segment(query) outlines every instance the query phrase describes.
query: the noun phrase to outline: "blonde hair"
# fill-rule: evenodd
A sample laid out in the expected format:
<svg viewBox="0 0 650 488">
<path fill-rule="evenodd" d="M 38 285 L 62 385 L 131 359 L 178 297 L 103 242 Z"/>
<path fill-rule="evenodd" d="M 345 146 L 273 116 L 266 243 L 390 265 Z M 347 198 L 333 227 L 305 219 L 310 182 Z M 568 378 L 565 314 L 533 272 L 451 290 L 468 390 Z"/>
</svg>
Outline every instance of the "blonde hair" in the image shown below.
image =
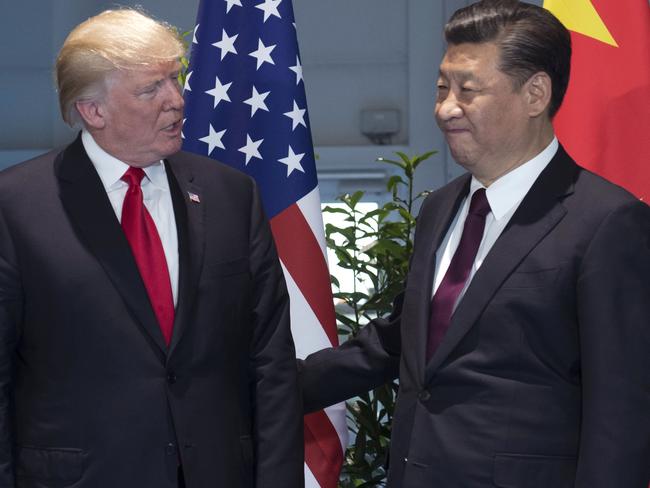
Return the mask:
<svg viewBox="0 0 650 488">
<path fill-rule="evenodd" d="M 163 63 L 178 60 L 185 52 L 184 45 L 175 28 L 165 23 L 157 21 L 139 11 L 132 9 L 107 10 L 78 25 L 67 37 L 56 60 L 55 75 L 61 113 L 65 122 L 72 126 L 82 120 L 75 106 L 77 101 L 96 99 L 104 94 L 106 77 L 117 70 L 125 70 L 153 66 Z"/>
</svg>

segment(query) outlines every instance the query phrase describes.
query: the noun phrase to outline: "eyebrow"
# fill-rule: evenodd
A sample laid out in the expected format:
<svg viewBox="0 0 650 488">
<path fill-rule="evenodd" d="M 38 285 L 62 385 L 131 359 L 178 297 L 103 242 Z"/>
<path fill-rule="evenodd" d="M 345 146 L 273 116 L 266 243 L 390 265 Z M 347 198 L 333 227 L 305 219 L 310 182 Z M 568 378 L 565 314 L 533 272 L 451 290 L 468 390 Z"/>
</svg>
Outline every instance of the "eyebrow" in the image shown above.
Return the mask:
<svg viewBox="0 0 650 488">
<path fill-rule="evenodd" d="M 140 92 L 145 91 L 156 86 L 160 84 L 162 80 L 158 79 L 151 81 L 139 86 L 136 88 L 136 92 Z"/>
<path fill-rule="evenodd" d="M 180 73 L 180 70 L 175 70 L 177 71 L 172 72 L 165 76 L 155 78 L 143 85 L 138 88 L 139 91 L 145 90 L 154 86 L 159 85 L 167 79 L 167 78 L 178 77 Z"/>
</svg>

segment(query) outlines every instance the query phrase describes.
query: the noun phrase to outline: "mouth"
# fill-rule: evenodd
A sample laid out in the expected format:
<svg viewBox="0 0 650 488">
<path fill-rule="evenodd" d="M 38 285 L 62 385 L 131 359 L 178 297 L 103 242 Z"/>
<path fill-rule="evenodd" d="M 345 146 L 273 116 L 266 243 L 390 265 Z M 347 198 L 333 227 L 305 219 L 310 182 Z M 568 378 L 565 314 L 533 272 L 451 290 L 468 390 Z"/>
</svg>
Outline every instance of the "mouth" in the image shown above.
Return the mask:
<svg viewBox="0 0 650 488">
<path fill-rule="evenodd" d="M 160 129 L 164 132 L 171 134 L 175 134 L 180 133 L 180 132 L 182 125 L 182 119 L 178 119 L 178 120 L 167 126 Z"/>
<path fill-rule="evenodd" d="M 461 134 L 469 132 L 469 130 L 468 129 L 458 128 L 447 127 L 443 129 L 443 132 L 447 135 L 452 135 Z"/>
</svg>

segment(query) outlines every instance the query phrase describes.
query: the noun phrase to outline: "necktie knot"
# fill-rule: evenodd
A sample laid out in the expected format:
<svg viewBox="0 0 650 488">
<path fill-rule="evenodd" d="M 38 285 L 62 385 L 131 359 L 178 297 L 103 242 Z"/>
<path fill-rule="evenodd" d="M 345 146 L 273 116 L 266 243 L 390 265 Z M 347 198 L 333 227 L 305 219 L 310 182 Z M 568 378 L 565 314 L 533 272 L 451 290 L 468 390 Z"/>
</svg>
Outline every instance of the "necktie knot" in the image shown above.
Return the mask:
<svg viewBox="0 0 650 488">
<path fill-rule="evenodd" d="M 483 188 L 479 188 L 473 195 L 471 199 L 469 211 L 468 213 L 482 218 L 485 218 L 491 210 L 489 203 L 486 196 L 486 190 Z"/>
<path fill-rule="evenodd" d="M 145 175 L 143 168 L 134 167 L 130 167 L 124 174 L 120 179 L 124 181 L 131 187 L 136 186 L 140 186 L 141 182 Z"/>
</svg>

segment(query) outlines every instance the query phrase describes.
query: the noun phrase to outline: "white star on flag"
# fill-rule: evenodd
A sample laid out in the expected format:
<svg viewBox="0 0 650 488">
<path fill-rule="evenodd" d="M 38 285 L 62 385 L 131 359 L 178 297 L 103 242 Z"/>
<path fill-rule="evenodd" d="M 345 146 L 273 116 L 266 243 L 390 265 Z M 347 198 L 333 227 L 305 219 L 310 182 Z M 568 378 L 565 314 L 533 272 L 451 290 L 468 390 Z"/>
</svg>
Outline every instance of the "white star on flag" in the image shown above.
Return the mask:
<svg viewBox="0 0 650 488">
<path fill-rule="evenodd" d="M 193 73 L 193 71 L 189 71 L 186 76 L 183 90 L 186 91 L 191 91 L 191 88 L 189 83 L 190 81 L 190 79 Z"/>
<path fill-rule="evenodd" d="M 181 135 L 182 139 L 186 139 L 185 138 L 183 131 L 183 127 L 185 123 L 186 119 L 185 117 L 182 121 Z"/>
<path fill-rule="evenodd" d="M 220 49 L 221 53 L 221 60 L 223 60 L 228 53 L 238 54 L 234 46 L 234 43 L 238 36 L 238 34 L 236 34 L 232 37 L 228 35 L 224 28 L 222 30 L 222 36 L 221 40 L 217 42 L 212 44 L 214 46 Z"/>
<path fill-rule="evenodd" d="M 252 157 L 256 158 L 261 159 L 261 156 L 259 152 L 259 147 L 264 139 L 261 139 L 257 141 L 253 141 L 247 133 L 247 140 L 246 145 L 238 149 L 238 151 L 244 153 L 246 156 L 245 161 L 245 165 L 247 165 Z"/>
<path fill-rule="evenodd" d="M 197 24 L 194 29 L 193 34 L 193 41 L 191 41 L 195 44 L 198 44 L 197 37 L 196 38 L 197 31 L 199 27 L 200 24 Z"/>
<path fill-rule="evenodd" d="M 302 125 L 306 128 L 305 118 L 306 109 L 300 109 L 297 104 L 295 100 L 293 102 L 293 110 L 289 112 L 283 114 L 288 117 L 292 120 L 292 130 L 295 130 L 298 125 Z"/>
<path fill-rule="evenodd" d="M 216 77 L 215 86 L 214 88 L 205 92 L 205 93 L 214 97 L 214 108 L 216 108 L 220 101 L 224 101 L 231 102 L 229 95 L 226 93 L 232 84 L 232 82 L 225 84 L 225 85 L 221 83 L 218 77 Z"/>
<path fill-rule="evenodd" d="M 296 84 L 297 86 L 302 79 L 303 81 L 303 72 L 301 64 L 299 59 L 297 55 L 296 58 L 296 65 L 288 68 L 296 74 Z"/>
<path fill-rule="evenodd" d="M 276 45 L 265 46 L 260 38 L 258 41 L 258 49 L 248 54 L 253 57 L 257 59 L 257 65 L 256 69 L 259 70 L 263 63 L 266 62 L 275 65 L 275 64 L 270 54 L 276 46 Z"/>
<path fill-rule="evenodd" d="M 264 0 L 264 3 L 254 6 L 264 12 L 264 18 L 263 22 L 265 23 L 271 15 L 281 19 L 280 13 L 279 15 L 278 7 L 282 0 Z"/>
<path fill-rule="evenodd" d="M 209 134 L 204 137 L 198 140 L 208 144 L 208 150 L 207 154 L 210 155 L 215 147 L 218 147 L 225 150 L 225 146 L 223 145 L 222 138 L 226 131 L 226 129 L 216 132 L 211 124 L 209 126 Z"/>
<path fill-rule="evenodd" d="M 241 7 L 242 5 L 240 0 L 225 0 L 226 4 L 226 13 L 230 13 L 229 12 L 233 5 L 239 6 Z"/>
<path fill-rule="evenodd" d="M 295 154 L 293 150 L 289 145 L 287 157 L 279 159 L 278 161 L 283 164 L 287 165 L 287 178 L 294 170 L 298 170 L 304 173 L 304 170 L 300 163 L 303 158 L 305 153 Z"/>
<path fill-rule="evenodd" d="M 251 109 L 251 118 L 259 108 L 268 112 L 269 110 L 265 103 L 265 98 L 269 95 L 270 91 L 263 93 L 258 93 L 254 85 L 252 89 L 252 94 L 250 98 L 244 101 L 244 103 L 250 105 Z"/>
</svg>

